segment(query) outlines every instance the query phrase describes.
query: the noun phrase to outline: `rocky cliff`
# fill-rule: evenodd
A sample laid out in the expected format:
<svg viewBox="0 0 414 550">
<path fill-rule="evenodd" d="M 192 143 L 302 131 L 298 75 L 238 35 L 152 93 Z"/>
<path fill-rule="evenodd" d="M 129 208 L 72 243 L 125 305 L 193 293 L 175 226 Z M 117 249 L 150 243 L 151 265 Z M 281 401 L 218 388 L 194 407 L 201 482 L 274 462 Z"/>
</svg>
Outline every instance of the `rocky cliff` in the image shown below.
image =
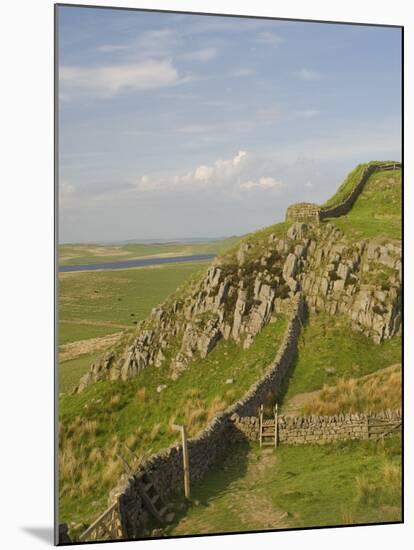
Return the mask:
<svg viewBox="0 0 414 550">
<path fill-rule="evenodd" d="M 255 336 L 272 318 L 289 311 L 293 297 L 301 290 L 309 308 L 317 311 L 324 310 L 332 315 L 343 314 L 349 318 L 354 329 L 362 332 L 378 343 L 392 336 L 399 330 L 401 322 L 401 242 L 375 238 L 353 241 L 332 224 L 306 222 L 296 221 L 282 234 L 264 230 L 245 238 L 238 248 L 215 260 L 203 277 L 189 285 L 184 291 L 153 310 L 150 317 L 138 326 L 136 336 L 125 348 L 105 354 L 81 380 L 75 391 L 80 391 L 88 385 L 99 380 L 127 380 L 137 375 L 141 369 L 169 364 L 171 378 L 177 378 L 196 357 L 205 357 L 221 339 L 233 339 L 246 348 L 252 344 Z"/>
</svg>

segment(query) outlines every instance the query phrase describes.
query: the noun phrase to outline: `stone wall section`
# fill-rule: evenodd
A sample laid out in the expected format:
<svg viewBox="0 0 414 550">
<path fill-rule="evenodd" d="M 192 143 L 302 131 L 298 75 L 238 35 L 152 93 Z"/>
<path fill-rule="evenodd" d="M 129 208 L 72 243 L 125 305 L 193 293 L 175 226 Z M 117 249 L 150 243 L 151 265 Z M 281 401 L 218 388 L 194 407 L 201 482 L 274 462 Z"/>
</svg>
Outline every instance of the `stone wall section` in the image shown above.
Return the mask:
<svg viewBox="0 0 414 550">
<path fill-rule="evenodd" d="M 396 163 L 374 164 L 368 164 L 364 169 L 359 180 L 350 193 L 341 203 L 330 207 L 321 207 L 313 203 L 297 203 L 289 206 L 286 212 L 286 222 L 307 222 L 316 224 L 325 219 L 339 217 L 348 213 L 365 186 L 366 182 L 373 173 L 380 170 L 396 170 L 401 169 L 401 163 L 395 162 Z"/>
<path fill-rule="evenodd" d="M 387 164 L 369 164 L 363 171 L 360 179 L 348 196 L 342 202 L 337 205 L 320 209 L 320 221 L 329 218 L 339 217 L 348 213 L 365 186 L 366 183 L 369 178 L 374 172 L 382 170 L 394 170 L 401 169 L 401 163 L 391 163 Z"/>
<path fill-rule="evenodd" d="M 220 414 L 197 436 L 188 440 L 188 449 L 190 468 L 190 482 L 201 480 L 211 467 L 222 459 L 230 443 L 240 439 L 240 433 L 234 420 L 247 415 L 255 415 L 261 403 L 271 395 L 276 397 L 296 355 L 297 343 L 304 315 L 304 300 L 299 292 L 293 297 L 290 309 L 290 316 L 281 345 L 275 359 L 258 382 L 254 384 L 242 398 Z M 183 491 L 183 464 L 181 443 L 177 443 L 151 456 L 141 464 L 138 470 L 128 478 L 121 479 L 120 483 L 110 494 L 109 503 L 119 502 L 119 510 L 126 539 L 141 536 L 149 519 L 141 498 L 137 479 L 140 474 L 144 472 L 150 475 L 158 492 L 167 500 L 170 496 Z"/>
<path fill-rule="evenodd" d="M 312 203 L 307 203 L 303 202 L 294 204 L 288 207 L 286 214 L 286 221 L 292 223 L 296 221 L 301 222 L 306 222 L 318 224 L 321 218 L 320 214 L 321 212 L 321 208 L 319 205 Z"/>
<path fill-rule="evenodd" d="M 278 416 L 278 443 L 291 445 L 306 444 L 324 444 L 342 440 L 361 439 L 369 439 L 384 435 L 395 430 L 401 425 L 402 419 L 401 409 L 368 414 L 342 414 L 330 416 L 299 416 L 295 417 L 283 416 Z M 249 417 L 234 417 L 233 421 L 237 430 L 234 434 L 235 439 L 239 441 L 243 440 L 257 441 L 259 437 L 259 419 L 255 416 Z"/>
</svg>

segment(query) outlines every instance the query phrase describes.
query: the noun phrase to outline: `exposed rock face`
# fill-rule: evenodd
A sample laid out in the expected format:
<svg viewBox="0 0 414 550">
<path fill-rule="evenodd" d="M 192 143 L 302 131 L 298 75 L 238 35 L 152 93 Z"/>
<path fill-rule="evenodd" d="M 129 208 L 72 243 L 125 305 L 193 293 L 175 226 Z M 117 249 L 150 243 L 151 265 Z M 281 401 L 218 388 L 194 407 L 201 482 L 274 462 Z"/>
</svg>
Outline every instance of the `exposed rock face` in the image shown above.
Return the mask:
<svg viewBox="0 0 414 550">
<path fill-rule="evenodd" d="M 401 322 L 401 243 L 383 241 L 375 239 L 352 242 L 346 239 L 339 229 L 330 224 L 308 223 L 294 222 L 283 238 L 272 234 L 254 243 L 243 242 L 235 253 L 215 261 L 200 281 L 192 284 L 180 297 L 153 309 L 150 318 L 139 325 L 137 337 L 122 351 L 104 355 L 81 380 L 77 390 L 81 391 L 87 385 L 101 379 L 128 380 L 149 366 L 159 367 L 168 363 L 173 379 L 180 375 L 196 357 L 205 357 L 221 339 L 233 339 L 246 348 L 252 344 L 255 337 L 272 318 L 288 312 L 291 299 L 301 290 L 309 308 L 315 311 L 325 311 L 332 315 L 344 314 L 351 320 L 353 327 L 378 343 L 398 332 Z"/>
<path fill-rule="evenodd" d="M 401 246 L 393 243 L 382 244 L 376 239 L 350 243 L 346 241 L 340 231 L 329 224 L 316 231 L 316 239 L 310 241 L 309 248 L 312 252 L 305 263 L 302 271 L 298 278 L 309 307 L 316 311 L 324 310 L 333 315 L 338 313 L 347 315 L 352 321 L 353 327 L 370 337 L 378 343 L 394 334 L 399 330 L 401 322 Z"/>
</svg>

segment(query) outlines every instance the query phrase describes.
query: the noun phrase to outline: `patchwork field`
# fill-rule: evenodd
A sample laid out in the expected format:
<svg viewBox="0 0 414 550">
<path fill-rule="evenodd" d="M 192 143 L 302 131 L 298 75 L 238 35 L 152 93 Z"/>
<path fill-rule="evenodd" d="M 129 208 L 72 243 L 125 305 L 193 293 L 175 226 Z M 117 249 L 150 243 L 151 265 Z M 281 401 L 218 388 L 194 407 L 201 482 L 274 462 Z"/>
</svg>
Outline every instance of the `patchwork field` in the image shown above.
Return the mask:
<svg viewBox="0 0 414 550">
<path fill-rule="evenodd" d="M 80 265 L 95 264 L 107 262 L 129 260 L 141 258 L 158 257 L 178 256 L 198 254 L 219 254 L 228 248 L 237 244 L 239 237 L 232 237 L 204 243 L 186 244 L 170 242 L 172 243 L 147 244 L 135 243 L 116 245 L 76 244 L 64 244 L 59 246 L 59 265 Z"/>
<path fill-rule="evenodd" d="M 106 347 L 101 344 L 107 340 L 109 348 L 112 343 L 107 336 L 134 330 L 135 325 L 149 314 L 150 310 L 193 276 L 207 268 L 208 262 L 190 262 L 143 268 L 133 268 L 122 270 L 72 273 L 60 273 L 59 278 L 59 349 L 61 358 L 60 363 L 60 391 L 64 392 L 69 391 L 79 380 L 80 376 L 84 374 L 93 360 Z M 72 353 L 71 360 L 67 358 L 68 346 Z M 78 346 L 78 354 L 72 344 L 82 342 Z M 85 345 L 85 340 L 89 340 L 89 346 Z M 90 343 L 93 338 L 96 344 Z"/>
</svg>

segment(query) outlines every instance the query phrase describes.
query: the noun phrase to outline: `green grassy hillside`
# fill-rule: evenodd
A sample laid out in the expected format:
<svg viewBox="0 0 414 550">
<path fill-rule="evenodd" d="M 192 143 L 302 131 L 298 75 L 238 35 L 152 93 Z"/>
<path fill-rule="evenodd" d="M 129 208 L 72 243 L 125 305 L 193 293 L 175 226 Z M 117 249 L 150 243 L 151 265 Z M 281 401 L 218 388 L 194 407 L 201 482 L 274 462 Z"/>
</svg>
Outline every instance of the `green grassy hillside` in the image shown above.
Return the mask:
<svg viewBox="0 0 414 550">
<path fill-rule="evenodd" d="M 62 396 L 59 403 L 60 438 L 60 521 L 69 523 L 76 533 L 98 516 L 105 508 L 109 491 L 115 486 L 123 470 L 121 455 L 128 458 L 126 446 L 139 456 L 156 451 L 171 444 L 178 437 L 171 427 L 175 423 L 185 423 L 193 436 L 218 412 L 237 400 L 264 371 L 276 354 L 287 320 L 280 317 L 261 331 L 250 348 L 245 350 L 233 341 L 221 341 L 205 359 L 198 359 L 175 381 L 170 378 L 169 361 L 178 351 L 178 344 L 170 348 L 162 367 L 146 369 L 128 382 L 99 382 L 89 386 L 79 394 Z M 394 444 L 387 442 L 382 450 L 372 442 L 328 446 L 326 450 L 311 447 L 281 448 L 267 478 L 267 510 L 282 511 L 281 524 L 291 526 L 323 525 L 353 522 L 354 515 L 361 522 L 398 520 L 400 512 L 398 505 L 398 453 Z M 173 294 L 179 298 L 190 280 L 196 280 L 207 267 L 205 262 L 120 271 L 60 274 L 60 296 L 61 344 L 119 331 L 133 329 L 136 322 L 147 317 L 152 307 Z M 353 330 L 344 317 L 311 314 L 304 325 L 299 344 L 298 356 L 285 392 L 285 401 L 301 393 L 317 390 L 343 379 L 358 378 L 401 361 L 401 338 L 397 336 L 379 345 Z M 401 205 L 401 181 L 399 171 L 374 173 L 349 215 L 329 221 L 340 228 L 352 239 L 376 236 L 400 239 Z M 248 456 L 240 470 L 221 467 L 194 491 L 211 506 L 212 501 L 219 503 L 217 517 L 212 513 L 207 521 L 209 532 L 260 527 L 258 518 L 251 522 L 231 506 L 227 495 L 232 489 L 231 475 L 238 477 L 248 472 Z M 245 236 L 243 242 L 253 245 L 249 253 L 250 267 L 269 250 L 269 234 L 283 236 L 289 224 L 280 223 Z M 61 364 L 62 392 L 71 389 L 97 354 L 90 352 Z M 336 202 L 347 194 L 359 175 L 354 171 L 334 197 Z M 224 265 L 236 262 L 236 247 L 226 247 Z M 390 489 L 381 489 L 379 484 L 387 467 L 390 473 Z M 240 487 L 257 488 L 254 479 L 234 480 Z M 194 529 L 201 529 L 197 509 L 192 509 L 188 518 L 195 517 Z M 138 254 L 138 248 L 127 249 L 128 254 Z M 89 262 L 93 254 L 89 253 L 82 258 Z M 64 261 L 78 263 L 73 256 Z M 173 533 L 180 533 L 179 523 Z"/>
<path fill-rule="evenodd" d="M 352 330 L 350 323 L 346 318 L 338 315 L 333 317 L 325 313 L 311 313 L 301 333 L 298 349 L 298 355 L 289 380 L 285 401 L 296 395 L 321 389 L 325 384 L 333 385 L 342 379 L 358 378 L 394 364 L 401 362 L 401 335 L 377 344 L 362 334 Z"/>
<path fill-rule="evenodd" d="M 168 361 L 159 369 L 147 368 L 137 377 L 127 382 L 99 382 L 88 387 L 80 394 L 61 397 L 59 405 L 60 433 L 60 521 L 89 523 L 105 508 L 109 490 L 114 487 L 122 471 L 122 462 L 116 454 L 120 453 L 128 457 L 125 444 L 138 455 L 154 452 L 170 444 L 177 439 L 177 434 L 171 428 L 172 423 L 185 423 L 191 435 L 195 435 L 213 416 L 241 397 L 254 381 L 259 378 L 276 354 L 286 326 L 286 320 L 281 316 L 277 322 L 269 324 L 256 338 L 252 346 L 245 351 L 233 341 L 221 341 L 207 357 L 194 362 L 177 380 L 173 381 L 169 376 Z M 160 393 L 157 388 L 163 385 L 167 385 Z"/>
<path fill-rule="evenodd" d="M 402 197 L 401 170 L 375 172 L 368 180 L 362 192 L 351 210 L 347 215 L 327 220 L 343 230 L 346 236 L 355 239 L 378 237 L 397 239 L 402 239 Z"/>
</svg>

